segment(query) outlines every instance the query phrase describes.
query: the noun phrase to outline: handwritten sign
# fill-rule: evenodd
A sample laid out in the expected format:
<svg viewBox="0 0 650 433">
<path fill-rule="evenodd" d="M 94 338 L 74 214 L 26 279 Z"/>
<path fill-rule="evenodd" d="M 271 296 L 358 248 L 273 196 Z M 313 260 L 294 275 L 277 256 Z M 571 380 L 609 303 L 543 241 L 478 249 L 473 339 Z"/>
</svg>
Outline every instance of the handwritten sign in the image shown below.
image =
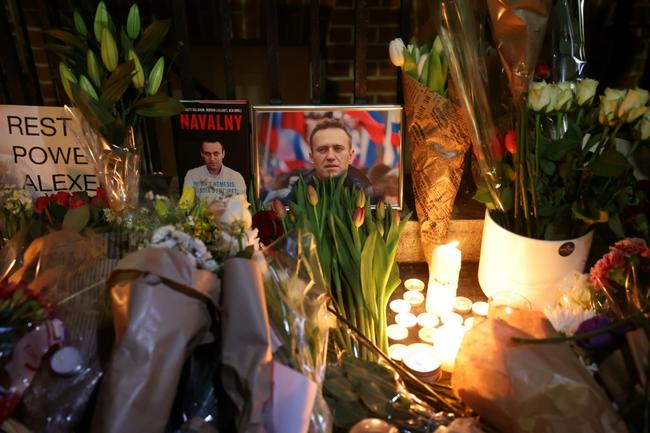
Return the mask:
<svg viewBox="0 0 650 433">
<path fill-rule="evenodd" d="M 16 105 L 0 105 L 0 183 L 14 185 L 29 190 L 35 197 L 62 191 L 88 191 L 92 193 L 100 186 L 92 165 L 84 150 L 76 140 L 72 130 L 76 128 L 70 115 L 61 107 L 20 106 Z"/>
</svg>

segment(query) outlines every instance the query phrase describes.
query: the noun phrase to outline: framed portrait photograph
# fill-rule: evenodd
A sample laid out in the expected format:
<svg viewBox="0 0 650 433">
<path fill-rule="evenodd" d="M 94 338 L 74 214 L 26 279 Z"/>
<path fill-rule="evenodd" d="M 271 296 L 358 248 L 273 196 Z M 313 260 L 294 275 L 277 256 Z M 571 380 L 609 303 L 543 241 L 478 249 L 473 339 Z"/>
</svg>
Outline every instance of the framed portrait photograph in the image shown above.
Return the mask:
<svg viewBox="0 0 650 433">
<path fill-rule="evenodd" d="M 295 184 L 301 176 L 308 183 L 314 179 L 324 180 L 346 175 L 346 184 L 364 189 L 373 204 L 384 201 L 401 210 L 403 181 L 402 162 L 402 107 L 395 105 L 365 105 L 361 106 L 253 106 L 253 172 L 255 183 L 256 195 L 263 204 L 268 204 L 274 199 L 279 199 L 286 205 L 291 201 Z"/>
</svg>

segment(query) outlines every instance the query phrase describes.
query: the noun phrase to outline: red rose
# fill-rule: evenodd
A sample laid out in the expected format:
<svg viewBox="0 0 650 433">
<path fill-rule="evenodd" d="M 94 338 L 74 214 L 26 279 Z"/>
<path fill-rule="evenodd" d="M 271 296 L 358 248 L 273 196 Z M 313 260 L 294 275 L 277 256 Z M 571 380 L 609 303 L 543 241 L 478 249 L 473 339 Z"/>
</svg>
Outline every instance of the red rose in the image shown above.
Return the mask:
<svg viewBox="0 0 650 433">
<path fill-rule="evenodd" d="M 70 201 L 69 204 L 69 208 L 72 209 L 82 206 L 86 204 L 86 201 L 82 199 L 77 197 L 73 197 Z"/>
<path fill-rule="evenodd" d="M 284 228 L 275 211 L 271 210 L 267 210 L 265 211 L 259 211 L 253 216 L 252 223 L 252 227 L 258 229 L 258 234 L 261 244 L 268 245 L 276 239 L 284 234 Z"/>
<path fill-rule="evenodd" d="M 103 187 L 98 187 L 96 190 L 96 194 L 91 199 L 91 204 L 100 206 L 101 207 L 108 207 L 108 197 L 106 191 Z"/>
<path fill-rule="evenodd" d="M 36 209 L 38 214 L 42 214 L 43 212 L 48 206 L 51 201 L 50 197 L 46 195 L 47 196 L 42 196 L 37 198 L 34 205 Z"/>
<path fill-rule="evenodd" d="M 504 141 L 505 147 L 511 154 L 513 154 L 517 153 L 517 142 L 516 131 L 513 129 L 511 129 L 506 133 Z"/>
<path fill-rule="evenodd" d="M 545 79 L 549 77 L 550 75 L 550 69 L 548 65 L 543 63 L 541 63 L 536 65 L 535 70 L 535 76 L 536 76 L 541 79 Z"/>
<path fill-rule="evenodd" d="M 59 204 L 64 207 L 69 207 L 71 197 L 72 197 L 70 193 L 65 191 L 61 191 L 51 196 L 51 199 Z"/>
</svg>

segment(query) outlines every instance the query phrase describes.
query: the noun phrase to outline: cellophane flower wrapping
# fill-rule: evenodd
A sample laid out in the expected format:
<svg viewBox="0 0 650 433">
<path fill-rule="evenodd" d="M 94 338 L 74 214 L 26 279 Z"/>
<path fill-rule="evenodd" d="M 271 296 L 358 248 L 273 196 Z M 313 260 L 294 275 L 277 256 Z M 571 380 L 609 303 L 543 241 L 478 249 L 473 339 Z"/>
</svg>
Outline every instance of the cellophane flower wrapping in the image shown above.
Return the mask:
<svg viewBox="0 0 650 433">
<path fill-rule="evenodd" d="M 111 143 L 85 119 L 79 111 L 66 106 L 66 110 L 74 120 L 70 125 L 70 129 L 79 145 L 84 150 L 95 170 L 101 185 L 105 188 L 109 203 L 112 210 L 119 213 L 125 209 L 137 207 L 139 198 L 140 166 L 141 157 L 135 143 L 135 131 L 131 127 L 127 132 L 124 143 Z"/>
<path fill-rule="evenodd" d="M 309 233 L 292 230 L 264 250 L 268 265 L 264 278 L 266 301 L 270 324 L 277 343 L 273 354 L 274 360 L 294 370 L 316 384 L 317 389 L 312 402 L 306 401 L 304 408 L 297 408 L 298 412 L 313 405 L 307 426 L 312 433 L 332 432 L 332 419 L 330 411 L 322 395 L 322 387 L 325 375 L 329 328 L 335 323 L 327 309 L 327 294 L 313 236 Z"/>
<path fill-rule="evenodd" d="M 18 239 L 7 244 L 2 251 L 2 276 L 14 284 L 25 280 L 43 302 L 51 306 L 52 312 L 46 321 L 30 330 L 23 338 L 40 347 L 29 349 L 31 365 L 40 367 L 18 378 L 23 384 L 22 399 L 14 414 L 19 419 L 32 431 L 44 431 L 58 433 L 78 431 L 80 423 L 89 407 L 90 398 L 103 374 L 102 358 L 110 348 L 110 342 L 104 338 L 111 325 L 110 309 L 103 290 L 105 279 L 117 260 L 108 257 L 109 246 L 108 237 L 100 235 L 84 236 L 70 230 L 60 230 L 35 239 L 27 245 L 17 245 Z M 44 364 L 50 360 L 46 353 L 52 353 L 62 346 L 69 346 L 79 351 L 81 358 L 80 368 L 73 374 L 68 376 L 60 375 Z"/>
</svg>

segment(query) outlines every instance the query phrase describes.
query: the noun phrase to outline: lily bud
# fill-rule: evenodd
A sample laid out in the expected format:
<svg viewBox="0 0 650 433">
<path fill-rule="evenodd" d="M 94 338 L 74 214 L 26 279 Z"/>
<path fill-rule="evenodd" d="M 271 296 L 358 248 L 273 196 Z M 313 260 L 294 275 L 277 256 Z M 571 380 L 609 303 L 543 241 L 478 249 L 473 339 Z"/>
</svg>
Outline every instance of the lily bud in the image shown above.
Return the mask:
<svg viewBox="0 0 650 433">
<path fill-rule="evenodd" d="M 80 76 L 79 83 L 81 88 L 94 100 L 98 100 L 99 98 L 97 93 L 89 79 L 84 75 L 83 74 Z"/>
<path fill-rule="evenodd" d="M 366 198 L 364 190 L 360 189 L 359 188 L 357 196 L 356 205 L 358 207 L 363 207 L 365 206 Z"/>
<path fill-rule="evenodd" d="M 161 56 L 156 62 L 150 73 L 147 83 L 146 94 L 150 96 L 156 94 L 160 86 L 162 79 L 164 71 L 164 58 Z"/>
<path fill-rule="evenodd" d="M 598 81 L 591 79 L 587 78 L 577 82 L 576 87 L 576 101 L 578 106 L 586 106 L 591 105 L 595 96 L 598 85 Z"/>
<path fill-rule="evenodd" d="M 362 226 L 364 222 L 365 216 L 365 208 L 361 207 L 357 207 L 353 215 L 353 223 L 356 228 L 358 228 Z"/>
<path fill-rule="evenodd" d="M 73 15 L 73 19 L 74 27 L 76 32 L 81 38 L 85 40 L 87 37 L 87 32 L 88 34 L 87 28 L 85 22 L 77 10 L 74 10 Z"/>
<path fill-rule="evenodd" d="M 94 22 L 94 34 L 97 41 L 101 43 L 102 34 L 104 29 L 109 27 L 110 18 L 105 4 L 103 1 L 100 1 L 97 6 Z"/>
<path fill-rule="evenodd" d="M 90 48 L 87 52 L 87 70 L 89 77 L 95 86 L 99 88 L 101 87 L 101 75 L 100 66 L 95 54 Z"/>
<path fill-rule="evenodd" d="M 614 126 L 617 122 L 617 111 L 626 94 L 625 90 L 606 88 L 604 93 L 600 98 L 600 102 L 598 118 L 599 123 L 606 126 Z"/>
<path fill-rule="evenodd" d="M 389 44 L 389 55 L 392 62 L 394 66 L 401 67 L 404 65 L 404 51 L 405 47 L 404 43 L 401 38 L 397 38 L 392 40 Z"/>
<path fill-rule="evenodd" d="M 385 203 L 383 202 L 381 202 L 377 204 L 376 209 L 376 216 L 378 221 L 383 221 L 385 216 Z"/>
<path fill-rule="evenodd" d="M 78 81 L 76 77 L 69 68 L 64 62 L 59 62 L 59 71 L 61 79 L 62 84 L 66 93 L 71 101 L 74 102 L 73 96 L 70 83 L 77 83 Z"/>
<path fill-rule="evenodd" d="M 528 107 L 535 112 L 544 112 L 550 103 L 550 90 L 549 85 L 544 81 L 540 82 L 533 82 L 530 86 L 527 99 L 528 103 Z"/>
<path fill-rule="evenodd" d="M 446 73 L 443 69 L 442 61 L 441 55 L 433 47 L 429 54 L 430 61 L 428 75 L 428 86 L 434 93 L 443 94 L 446 77 Z"/>
<path fill-rule="evenodd" d="M 144 88 L 144 72 L 141 64 L 139 59 L 137 55 L 133 49 L 129 50 L 127 58 L 134 62 L 134 73 L 132 76 L 132 83 L 136 89 L 141 90 Z"/>
<path fill-rule="evenodd" d="M 277 199 L 274 199 L 271 204 L 271 206 L 273 210 L 279 218 L 282 218 L 286 216 L 286 212 L 285 207 L 281 200 Z"/>
<path fill-rule="evenodd" d="M 504 141 L 505 147 L 511 154 L 513 154 L 517 153 L 517 140 L 516 131 L 512 128 L 506 133 Z"/>
<path fill-rule="evenodd" d="M 316 206 L 319 200 L 318 194 L 316 190 L 312 185 L 308 185 L 307 191 L 308 201 L 312 206 Z"/>
<path fill-rule="evenodd" d="M 115 40 L 113 36 L 108 28 L 104 28 L 102 33 L 101 40 L 101 57 L 103 62 L 107 69 L 111 72 L 117 67 L 118 63 L 118 53 L 117 46 Z"/>
<path fill-rule="evenodd" d="M 628 123 L 632 122 L 641 116 L 646 112 L 647 108 L 645 105 L 650 98 L 649 92 L 643 89 L 638 88 L 634 89 L 629 89 L 618 108 L 617 115 L 622 123 Z"/>
<path fill-rule="evenodd" d="M 135 40 L 139 36 L 141 27 L 140 12 L 137 4 L 135 2 L 131 7 L 128 14 L 127 21 L 126 31 L 128 36 L 131 40 Z"/>
</svg>

